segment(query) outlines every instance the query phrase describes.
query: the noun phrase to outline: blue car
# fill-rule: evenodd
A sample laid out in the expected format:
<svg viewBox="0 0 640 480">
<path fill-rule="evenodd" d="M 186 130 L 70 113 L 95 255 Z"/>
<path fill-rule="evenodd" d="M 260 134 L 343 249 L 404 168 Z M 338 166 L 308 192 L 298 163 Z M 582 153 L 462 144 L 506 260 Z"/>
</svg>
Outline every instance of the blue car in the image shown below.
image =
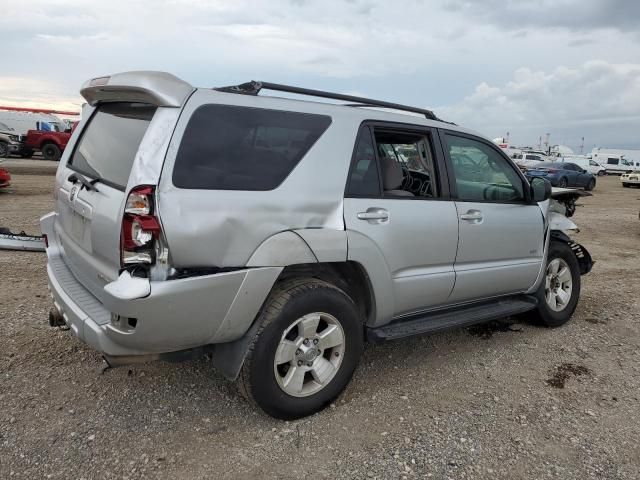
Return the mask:
<svg viewBox="0 0 640 480">
<path fill-rule="evenodd" d="M 542 177 L 550 181 L 553 186 L 563 188 L 583 188 L 588 191 L 593 190 L 596 185 L 596 177 L 576 164 L 561 162 L 543 162 L 533 168 L 528 169 L 525 173 L 528 179 L 535 177 Z"/>
</svg>

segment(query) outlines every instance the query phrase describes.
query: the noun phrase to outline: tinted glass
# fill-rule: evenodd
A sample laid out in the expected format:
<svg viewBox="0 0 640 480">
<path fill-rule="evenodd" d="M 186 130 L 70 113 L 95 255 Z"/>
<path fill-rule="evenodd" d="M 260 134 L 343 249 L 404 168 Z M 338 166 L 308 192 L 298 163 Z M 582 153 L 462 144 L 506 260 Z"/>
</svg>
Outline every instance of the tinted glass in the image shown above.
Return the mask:
<svg viewBox="0 0 640 480">
<path fill-rule="evenodd" d="M 120 188 L 125 188 L 138 149 L 142 139 L 155 112 L 155 107 L 141 104 L 123 103 L 114 103 L 98 107 L 82 134 L 81 138 L 68 163 L 75 170 L 92 178 L 99 178 Z"/>
<path fill-rule="evenodd" d="M 486 201 L 507 202 L 524 200 L 523 181 L 516 171 L 502 155 L 491 147 L 482 142 L 467 138 L 446 134 L 445 137 L 456 180 L 458 199 L 466 201 Z"/>
<path fill-rule="evenodd" d="M 369 130 L 365 128 L 360 135 L 356 148 L 354 160 L 349 180 L 347 191 L 347 195 L 360 196 L 376 196 L 380 194 L 380 187 L 378 170 L 372 138 Z"/>
<path fill-rule="evenodd" d="M 173 174 L 173 182 L 177 187 L 195 189 L 240 190 L 270 190 L 276 188 L 289 174 L 331 123 L 331 117 L 319 115 L 224 105 L 204 105 L 194 112 L 185 130 L 177 156 Z"/>
</svg>

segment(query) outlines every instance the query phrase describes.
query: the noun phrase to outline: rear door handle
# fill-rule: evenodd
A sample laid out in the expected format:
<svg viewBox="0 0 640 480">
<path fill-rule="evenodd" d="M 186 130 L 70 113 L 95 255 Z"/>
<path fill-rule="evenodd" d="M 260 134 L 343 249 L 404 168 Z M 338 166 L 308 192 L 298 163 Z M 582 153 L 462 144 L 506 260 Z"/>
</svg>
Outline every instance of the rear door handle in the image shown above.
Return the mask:
<svg viewBox="0 0 640 480">
<path fill-rule="evenodd" d="M 373 208 L 369 208 L 364 212 L 360 212 L 356 214 L 358 219 L 367 221 L 370 223 L 381 223 L 387 221 L 389 217 L 388 211 L 384 209 L 372 207 Z"/>
<path fill-rule="evenodd" d="M 474 223 L 479 223 L 483 220 L 483 216 L 481 211 L 471 209 L 473 210 L 469 210 L 465 213 L 460 215 L 459 218 L 462 220 L 468 221 Z"/>
</svg>

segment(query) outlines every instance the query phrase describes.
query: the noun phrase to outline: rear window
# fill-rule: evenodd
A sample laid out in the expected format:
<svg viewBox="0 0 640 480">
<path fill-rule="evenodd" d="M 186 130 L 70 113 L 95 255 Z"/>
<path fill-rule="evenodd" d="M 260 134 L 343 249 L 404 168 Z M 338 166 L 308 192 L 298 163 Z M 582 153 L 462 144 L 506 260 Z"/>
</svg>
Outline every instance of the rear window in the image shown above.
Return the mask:
<svg viewBox="0 0 640 480">
<path fill-rule="evenodd" d="M 194 112 L 186 128 L 176 159 L 173 175 L 173 182 L 178 188 L 224 190 L 250 190 L 263 191 L 275 189 L 288 175 L 328 127 L 332 121 L 329 116 L 254 108 L 220 105 L 203 105 Z"/>
<path fill-rule="evenodd" d="M 155 112 L 156 108 L 145 104 L 127 103 L 113 103 L 99 106 L 82 133 L 81 137 L 68 163 L 71 168 L 92 178 L 99 178 L 105 183 L 120 189 L 125 189 L 136 154 L 143 137 Z"/>
</svg>

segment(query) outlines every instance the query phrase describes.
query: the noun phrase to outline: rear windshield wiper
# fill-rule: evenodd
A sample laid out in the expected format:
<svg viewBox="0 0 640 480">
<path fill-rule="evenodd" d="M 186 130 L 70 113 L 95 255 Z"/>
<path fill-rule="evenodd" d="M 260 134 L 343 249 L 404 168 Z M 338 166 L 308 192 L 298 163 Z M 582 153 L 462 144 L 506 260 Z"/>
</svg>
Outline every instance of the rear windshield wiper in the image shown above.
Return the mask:
<svg viewBox="0 0 640 480">
<path fill-rule="evenodd" d="M 68 181 L 72 182 L 74 184 L 79 182 L 88 190 L 98 192 L 98 190 L 94 185 L 101 179 L 97 179 L 90 181 L 83 176 L 77 173 L 73 173 L 68 177 Z"/>
</svg>

